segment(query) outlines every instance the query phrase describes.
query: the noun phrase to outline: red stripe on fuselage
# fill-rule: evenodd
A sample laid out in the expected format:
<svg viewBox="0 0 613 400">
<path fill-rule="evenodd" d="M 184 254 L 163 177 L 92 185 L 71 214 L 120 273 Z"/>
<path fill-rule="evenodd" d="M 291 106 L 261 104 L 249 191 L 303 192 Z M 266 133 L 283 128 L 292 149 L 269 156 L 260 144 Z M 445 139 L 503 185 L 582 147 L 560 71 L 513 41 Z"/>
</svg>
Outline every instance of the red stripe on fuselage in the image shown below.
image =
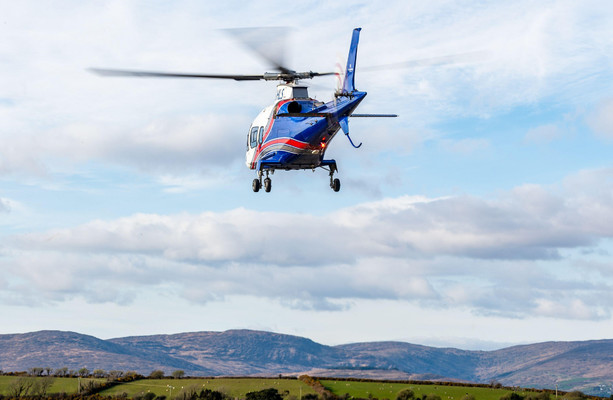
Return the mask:
<svg viewBox="0 0 613 400">
<path fill-rule="evenodd" d="M 266 129 L 262 140 L 263 144 L 258 147 L 254 156 L 253 160 L 251 164 L 251 169 L 255 169 L 257 160 L 262 151 L 267 147 L 272 144 L 281 143 L 286 143 L 296 147 L 304 149 L 307 143 L 299 142 L 289 138 L 285 139 L 275 139 L 269 143 L 265 143 L 268 137 L 274 123 L 275 118 L 274 118 L 278 111 L 281 106 L 287 103 L 296 100 L 294 99 L 286 99 L 278 102 L 274 110 L 271 115 L 268 125 Z M 303 148 L 299 146 L 288 142 L 291 141 L 304 146 Z"/>
<path fill-rule="evenodd" d="M 280 138 L 272 140 L 265 145 L 261 147 L 261 151 L 268 147 L 275 144 L 281 143 L 285 144 L 301 149 L 305 149 L 308 145 L 308 143 L 300 141 L 290 138 Z"/>
</svg>

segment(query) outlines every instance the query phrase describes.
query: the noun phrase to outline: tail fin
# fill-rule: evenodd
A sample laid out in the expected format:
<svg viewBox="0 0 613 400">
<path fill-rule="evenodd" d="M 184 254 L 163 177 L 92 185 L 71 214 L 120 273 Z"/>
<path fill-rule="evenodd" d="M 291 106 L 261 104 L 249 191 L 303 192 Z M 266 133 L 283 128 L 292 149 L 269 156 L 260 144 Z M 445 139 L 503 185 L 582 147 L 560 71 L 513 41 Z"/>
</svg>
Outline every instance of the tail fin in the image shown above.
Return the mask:
<svg viewBox="0 0 613 400">
<path fill-rule="evenodd" d="M 357 56 L 357 50 L 361 28 L 354 28 L 351 43 L 348 56 L 346 70 L 345 69 L 344 79 L 341 92 L 344 93 L 352 93 L 355 89 L 354 75 Z"/>
</svg>

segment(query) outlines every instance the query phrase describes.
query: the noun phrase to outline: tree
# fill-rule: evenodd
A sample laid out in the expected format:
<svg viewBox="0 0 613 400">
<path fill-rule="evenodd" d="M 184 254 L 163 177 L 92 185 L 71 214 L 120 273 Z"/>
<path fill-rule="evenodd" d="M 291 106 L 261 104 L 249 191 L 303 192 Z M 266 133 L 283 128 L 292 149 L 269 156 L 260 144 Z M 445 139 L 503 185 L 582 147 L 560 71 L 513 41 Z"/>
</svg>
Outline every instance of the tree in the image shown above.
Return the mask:
<svg viewBox="0 0 613 400">
<path fill-rule="evenodd" d="M 164 371 L 160 370 L 155 370 L 150 373 L 149 377 L 153 379 L 160 379 L 164 378 Z"/>
<path fill-rule="evenodd" d="M 524 396 L 521 395 L 521 394 L 514 392 L 510 392 L 512 393 L 508 393 L 500 397 L 500 400 L 524 400 Z"/>
<path fill-rule="evenodd" d="M 23 396 L 28 396 L 33 386 L 37 379 L 33 377 L 27 377 L 23 376 L 14 380 L 9 384 L 7 390 L 10 397 L 17 398 Z"/>
<path fill-rule="evenodd" d="M 55 378 L 48 376 L 37 379 L 31 389 L 31 393 L 33 396 L 44 397 L 47 395 L 47 390 L 51 387 L 55 380 Z"/>
<path fill-rule="evenodd" d="M 112 370 L 108 372 L 108 379 L 112 381 L 120 378 L 123 376 L 124 372 L 119 370 Z"/>
<path fill-rule="evenodd" d="M 78 375 L 81 377 L 87 377 L 90 373 L 89 369 L 88 369 L 84 367 L 78 370 Z"/>
<path fill-rule="evenodd" d="M 527 394 L 525 400 L 550 400 L 550 394 L 546 392 L 542 391 L 544 392 L 534 393 L 535 392 Z"/>
<path fill-rule="evenodd" d="M 200 393 L 198 397 L 199 400 L 224 400 L 226 397 L 221 392 L 208 389 L 203 389 Z"/>
<path fill-rule="evenodd" d="M 68 372 L 68 368 L 67 367 L 64 367 L 56 369 L 54 375 L 59 377 L 63 377 L 67 376 Z"/>
<path fill-rule="evenodd" d="M 95 369 L 92 374 L 93 374 L 94 377 L 99 378 L 103 378 L 108 375 L 106 373 L 103 369 Z"/>
<path fill-rule="evenodd" d="M 132 379 L 137 379 L 140 375 L 135 371 L 126 371 L 124 375 L 124 377 L 126 377 Z"/>
<path fill-rule="evenodd" d="M 281 396 L 277 390 L 278 389 L 270 388 L 269 389 L 259 390 L 261 391 L 250 392 L 246 393 L 246 400 L 283 400 L 282 396 Z"/>
<path fill-rule="evenodd" d="M 566 394 L 562 397 L 562 399 L 567 400 L 583 400 L 587 399 L 587 396 L 583 393 L 580 391 L 573 391 Z"/>
<path fill-rule="evenodd" d="M 185 371 L 181 370 L 176 370 L 172 372 L 172 377 L 175 379 L 179 379 L 184 377 L 185 375 Z"/>
<path fill-rule="evenodd" d="M 415 398 L 414 393 L 412 390 L 408 389 L 404 389 L 397 393 L 396 400 L 411 400 Z"/>
<path fill-rule="evenodd" d="M 44 369 L 39 367 L 32 367 L 34 368 L 29 368 L 28 373 L 32 376 L 42 376 Z"/>
</svg>

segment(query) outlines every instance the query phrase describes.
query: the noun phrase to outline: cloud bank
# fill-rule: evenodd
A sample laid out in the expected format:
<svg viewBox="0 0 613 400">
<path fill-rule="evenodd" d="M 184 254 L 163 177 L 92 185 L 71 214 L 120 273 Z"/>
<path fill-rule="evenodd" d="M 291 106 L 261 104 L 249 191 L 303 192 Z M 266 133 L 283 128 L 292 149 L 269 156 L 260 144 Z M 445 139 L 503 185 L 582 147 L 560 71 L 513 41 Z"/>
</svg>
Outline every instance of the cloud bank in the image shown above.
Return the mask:
<svg viewBox="0 0 613 400">
<path fill-rule="evenodd" d="M 108 221 L 98 220 L 71 228 L 12 236 L 0 262 L 9 277 L 8 291 L 24 291 L 23 301 L 27 302 L 28 291 L 43 293 L 51 301 L 82 295 L 92 301 L 128 302 L 137 294 L 128 287 L 150 288 L 170 284 L 182 296 L 196 302 L 204 302 L 241 294 L 252 294 L 278 299 L 294 307 L 333 309 L 348 306 L 352 298 L 401 299 L 439 307 L 467 307 L 478 313 L 524 316 L 531 314 L 572 318 L 603 318 L 609 315 L 611 306 L 611 271 L 605 266 L 602 270 L 574 265 L 578 260 L 590 260 L 580 253 L 606 251 L 602 244 L 613 237 L 613 168 L 580 172 L 556 186 L 523 185 L 491 199 L 464 196 L 433 198 L 402 196 L 345 208 L 320 216 L 304 214 L 255 211 L 243 208 L 228 211 L 170 215 L 140 214 Z M 557 273 L 572 267 L 591 271 L 588 275 L 568 274 Z"/>
</svg>

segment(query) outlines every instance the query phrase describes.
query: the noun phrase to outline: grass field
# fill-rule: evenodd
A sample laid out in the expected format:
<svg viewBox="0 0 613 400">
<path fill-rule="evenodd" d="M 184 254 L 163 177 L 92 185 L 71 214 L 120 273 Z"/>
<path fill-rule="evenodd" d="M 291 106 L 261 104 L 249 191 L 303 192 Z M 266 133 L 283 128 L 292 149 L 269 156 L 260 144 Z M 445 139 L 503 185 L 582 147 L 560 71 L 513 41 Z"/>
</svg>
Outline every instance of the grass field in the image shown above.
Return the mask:
<svg viewBox="0 0 613 400">
<path fill-rule="evenodd" d="M 151 392 L 159 396 L 165 396 L 170 399 L 177 397 L 181 398 L 183 393 L 205 389 L 220 391 L 234 398 L 244 398 L 247 392 L 271 388 L 276 388 L 287 400 L 290 396 L 298 399 L 303 395 L 316 392 L 311 387 L 301 381 L 293 379 L 251 378 L 187 378 L 185 379 L 145 379 L 119 384 L 101 392 L 100 395 L 118 395 L 126 393 L 129 398 Z M 401 383 L 367 382 L 336 380 L 320 380 L 324 387 L 340 397 L 347 393 L 350 397 L 359 398 L 372 398 L 395 400 L 398 392 L 404 389 L 410 389 L 419 397 L 431 393 L 440 396 L 442 400 L 460 400 L 467 394 L 472 394 L 476 400 L 498 400 L 503 395 L 511 392 L 507 389 L 434 385 L 425 385 Z M 78 378 L 54 378 L 54 382 L 47 393 L 78 393 Z M 0 394 L 5 395 L 9 394 L 9 384 L 19 378 L 12 376 L 0 376 Z M 92 380 L 105 381 L 104 379 L 81 378 L 82 386 Z"/>
<path fill-rule="evenodd" d="M 404 389 L 411 389 L 415 394 L 415 396 L 423 397 L 424 394 L 435 394 L 441 397 L 441 400 L 460 400 L 465 394 L 472 394 L 476 400 L 499 400 L 501 396 L 510 392 L 509 390 L 501 389 L 474 387 L 448 386 L 434 385 L 424 385 L 400 383 L 364 382 L 333 380 L 321 380 L 322 385 L 335 394 L 341 396 L 347 393 L 353 397 L 367 398 L 370 396 L 380 399 L 386 399 L 395 400 L 398 392 Z"/>
<path fill-rule="evenodd" d="M 235 398 L 245 398 L 246 392 L 256 391 L 271 388 L 275 388 L 281 393 L 288 391 L 288 396 L 295 396 L 299 398 L 301 394 L 315 393 L 311 387 L 302 382 L 297 380 L 279 379 L 245 378 L 230 379 L 226 378 L 204 378 L 194 379 L 189 378 L 185 379 L 149 379 L 120 384 L 101 392 L 102 395 L 117 395 L 125 392 L 130 397 L 144 394 L 148 392 L 152 392 L 159 396 L 164 395 L 168 398 L 175 397 L 186 391 L 207 389 L 219 391 Z"/>
<path fill-rule="evenodd" d="M 57 377 L 59 378 L 54 378 L 53 384 L 48 391 L 49 394 L 54 393 L 65 393 L 69 394 L 78 392 L 79 378 L 61 378 Z M 20 377 L 10 376 L 0 376 L 0 394 L 5 395 L 9 394 L 9 385 Z M 81 380 L 81 384 L 84 385 L 89 381 L 104 381 L 104 379 L 82 378 Z M 41 377 L 36 379 L 42 379 Z"/>
</svg>

